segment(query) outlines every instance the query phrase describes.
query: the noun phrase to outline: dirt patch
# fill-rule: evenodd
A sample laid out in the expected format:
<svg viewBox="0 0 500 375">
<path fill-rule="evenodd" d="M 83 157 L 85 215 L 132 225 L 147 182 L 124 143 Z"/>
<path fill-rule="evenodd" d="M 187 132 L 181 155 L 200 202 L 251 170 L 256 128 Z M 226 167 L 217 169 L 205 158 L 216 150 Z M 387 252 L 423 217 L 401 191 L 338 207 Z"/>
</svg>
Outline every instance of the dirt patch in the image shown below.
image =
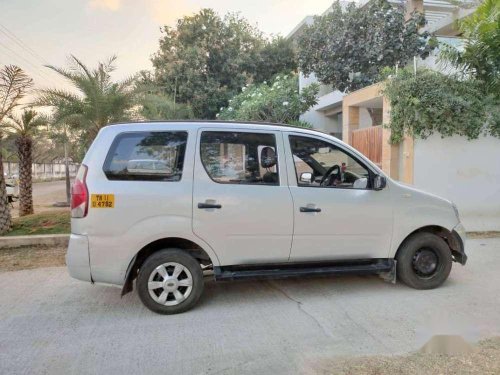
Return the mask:
<svg viewBox="0 0 500 375">
<path fill-rule="evenodd" d="M 407 355 L 397 356 L 376 356 L 352 358 L 318 359 L 304 372 L 308 374 L 353 374 L 360 375 L 399 374 L 412 375 L 429 374 L 500 374 L 500 336 L 479 342 L 472 353 L 454 356 L 447 355 L 429 354 L 419 352 Z"/>
<path fill-rule="evenodd" d="M 496 238 L 500 237 L 500 231 L 487 231 L 483 232 L 467 232 L 467 238 L 474 239 L 494 238 Z"/>
<path fill-rule="evenodd" d="M 0 249 L 0 272 L 39 268 L 44 267 L 61 266 L 65 266 L 65 261 L 66 247 L 46 247 L 39 246 L 35 247 L 24 247 L 8 249 Z"/>
</svg>

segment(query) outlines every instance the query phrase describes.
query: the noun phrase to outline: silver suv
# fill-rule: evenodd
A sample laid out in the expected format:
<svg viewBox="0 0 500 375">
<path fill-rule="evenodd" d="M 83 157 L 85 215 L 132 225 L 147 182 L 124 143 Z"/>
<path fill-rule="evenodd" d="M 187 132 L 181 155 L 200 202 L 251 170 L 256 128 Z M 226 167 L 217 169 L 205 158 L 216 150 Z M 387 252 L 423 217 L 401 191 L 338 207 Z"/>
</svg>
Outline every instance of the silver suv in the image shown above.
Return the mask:
<svg viewBox="0 0 500 375">
<path fill-rule="evenodd" d="M 87 153 L 72 189 L 72 232 L 67 255 L 67 264 L 71 276 L 80 280 L 120 285 L 124 294 L 132 290 L 134 279 L 141 300 L 152 311 L 167 314 L 183 312 L 194 306 L 202 293 L 205 275 L 210 275 L 217 281 L 227 280 L 353 273 L 380 274 L 390 280 L 399 279 L 413 288 L 424 289 L 437 287 L 448 278 L 453 260 L 465 265 L 464 232 L 456 207 L 449 201 L 401 184 L 388 178 L 376 165 L 354 149 L 333 137 L 317 131 L 272 124 L 208 122 L 196 121 L 123 124 L 109 126 L 102 129 Z"/>
</svg>

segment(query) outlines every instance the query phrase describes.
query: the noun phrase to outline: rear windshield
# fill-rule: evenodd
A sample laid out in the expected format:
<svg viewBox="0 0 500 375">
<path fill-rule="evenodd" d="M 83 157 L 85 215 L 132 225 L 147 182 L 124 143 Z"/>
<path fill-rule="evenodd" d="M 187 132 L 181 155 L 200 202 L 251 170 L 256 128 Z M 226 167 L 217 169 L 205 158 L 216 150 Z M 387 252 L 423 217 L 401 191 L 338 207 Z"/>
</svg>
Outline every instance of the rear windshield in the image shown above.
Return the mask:
<svg viewBox="0 0 500 375">
<path fill-rule="evenodd" d="M 118 135 L 114 141 L 108 154 L 103 169 L 108 179 L 113 180 L 133 180 L 156 181 L 180 181 L 182 174 L 187 139 L 188 135 L 187 132 L 134 132 L 132 133 L 125 133 Z"/>
</svg>

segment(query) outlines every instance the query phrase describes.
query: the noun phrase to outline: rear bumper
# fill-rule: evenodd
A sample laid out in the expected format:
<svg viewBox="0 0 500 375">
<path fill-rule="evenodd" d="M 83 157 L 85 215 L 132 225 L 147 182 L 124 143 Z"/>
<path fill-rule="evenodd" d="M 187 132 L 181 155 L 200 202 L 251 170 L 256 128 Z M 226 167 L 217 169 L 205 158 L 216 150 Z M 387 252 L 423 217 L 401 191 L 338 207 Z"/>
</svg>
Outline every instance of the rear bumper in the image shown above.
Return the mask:
<svg viewBox="0 0 500 375">
<path fill-rule="evenodd" d="M 71 234 L 70 237 L 68 248 L 66 255 L 66 262 L 69 274 L 72 277 L 79 280 L 92 282 L 90 266 L 89 247 L 88 237 L 84 235 Z"/>
<path fill-rule="evenodd" d="M 468 258 L 465 252 L 466 233 L 465 229 L 460 222 L 452 231 L 452 238 L 451 244 L 453 256 L 454 260 L 462 265 L 466 264 Z"/>
</svg>

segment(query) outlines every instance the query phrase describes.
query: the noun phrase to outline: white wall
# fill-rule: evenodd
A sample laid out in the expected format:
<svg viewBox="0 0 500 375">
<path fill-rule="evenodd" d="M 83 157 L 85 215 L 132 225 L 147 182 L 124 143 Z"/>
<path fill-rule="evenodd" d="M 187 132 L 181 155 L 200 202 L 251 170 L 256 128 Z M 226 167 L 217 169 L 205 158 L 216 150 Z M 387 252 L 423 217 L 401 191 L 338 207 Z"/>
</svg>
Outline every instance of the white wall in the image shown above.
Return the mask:
<svg viewBox="0 0 500 375">
<path fill-rule="evenodd" d="M 468 231 L 500 230 L 500 139 L 492 137 L 482 137 L 476 140 L 469 141 L 463 137 L 455 136 L 442 139 L 440 135 L 434 135 L 425 140 L 415 140 L 414 153 L 414 186 L 451 200 L 457 205 L 464 225 Z"/>
</svg>

